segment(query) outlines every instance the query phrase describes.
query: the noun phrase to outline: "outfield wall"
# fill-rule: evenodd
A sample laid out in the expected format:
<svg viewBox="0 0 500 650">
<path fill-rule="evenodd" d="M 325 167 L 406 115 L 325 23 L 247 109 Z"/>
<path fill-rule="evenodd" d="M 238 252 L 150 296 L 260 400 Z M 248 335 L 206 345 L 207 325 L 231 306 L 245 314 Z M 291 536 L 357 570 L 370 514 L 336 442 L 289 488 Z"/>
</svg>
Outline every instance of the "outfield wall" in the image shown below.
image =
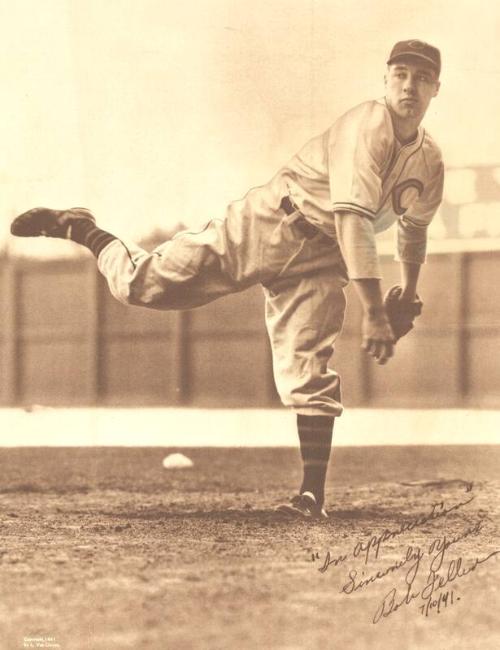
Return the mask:
<svg viewBox="0 0 500 650">
<path fill-rule="evenodd" d="M 278 404 L 272 377 L 270 353 L 263 321 L 263 294 L 259 287 L 189 312 L 167 313 L 123 306 L 111 298 L 92 258 L 88 257 L 43 262 L 4 256 L 0 265 L 2 308 L 0 318 L 2 361 L 0 368 L 0 405 L 108 406 L 272 407 Z M 426 306 L 415 331 L 398 344 L 396 356 L 387 367 L 378 367 L 360 351 L 360 310 L 358 300 L 351 294 L 345 327 L 337 346 L 333 365 L 342 374 L 345 404 L 358 407 L 465 408 L 500 408 L 500 303 L 496 286 L 496 274 L 500 261 L 500 251 L 430 255 L 419 287 Z M 382 257 L 385 287 L 398 280 L 399 266 L 389 257 Z"/>
</svg>

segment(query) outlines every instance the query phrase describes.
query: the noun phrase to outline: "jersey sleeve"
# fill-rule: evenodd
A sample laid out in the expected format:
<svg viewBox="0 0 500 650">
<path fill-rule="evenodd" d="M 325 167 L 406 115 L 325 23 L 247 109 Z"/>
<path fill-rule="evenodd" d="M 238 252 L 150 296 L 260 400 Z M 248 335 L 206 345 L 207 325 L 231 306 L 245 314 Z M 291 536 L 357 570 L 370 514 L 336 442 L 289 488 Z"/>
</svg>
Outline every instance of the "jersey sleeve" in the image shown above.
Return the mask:
<svg viewBox="0 0 500 650">
<path fill-rule="evenodd" d="M 333 211 L 351 211 L 373 219 L 379 209 L 382 196 L 382 177 L 391 145 L 391 136 L 385 112 L 371 104 L 362 111 L 358 111 L 353 115 L 348 113 L 339 122 L 331 134 L 328 151 L 328 159 L 330 188 Z"/>
<path fill-rule="evenodd" d="M 373 222 L 355 213 L 343 216 L 337 213 L 335 221 L 338 242 L 348 273 L 350 280 L 374 278 L 372 279 L 382 279 L 373 226 Z"/>
<path fill-rule="evenodd" d="M 400 261 L 421 264 L 425 262 L 427 241 L 427 229 L 433 218 L 442 200 L 443 193 L 444 171 L 443 164 L 441 161 L 432 178 L 426 185 L 422 193 L 410 209 L 398 219 L 397 240 L 397 252 L 396 259 Z"/>
</svg>

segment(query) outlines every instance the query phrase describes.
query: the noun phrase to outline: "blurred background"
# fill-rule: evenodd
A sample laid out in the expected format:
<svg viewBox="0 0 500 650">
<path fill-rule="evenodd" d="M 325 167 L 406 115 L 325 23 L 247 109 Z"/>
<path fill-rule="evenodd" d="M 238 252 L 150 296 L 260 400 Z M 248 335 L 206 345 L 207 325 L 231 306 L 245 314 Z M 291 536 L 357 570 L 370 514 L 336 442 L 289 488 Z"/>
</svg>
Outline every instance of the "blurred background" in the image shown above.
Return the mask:
<svg viewBox="0 0 500 650">
<path fill-rule="evenodd" d="M 440 47 L 443 59 L 442 87 L 424 122 L 443 150 L 447 170 L 445 200 L 430 229 L 430 254 L 419 289 L 426 306 L 416 331 L 400 343 L 390 371 L 373 366 L 360 352 L 359 306 L 351 299 L 346 324 L 333 361 L 342 376 L 347 407 L 500 408 L 500 309 L 495 282 L 500 260 L 500 87 L 500 7 L 485 1 L 354 0 L 347 5 L 339 0 L 187 0 L 181 4 L 163 0 L 22 0 L 15 3 L 0 0 L 0 95 L 3 119 L 0 124 L 1 242 L 0 395 L 1 405 L 263 407 L 277 406 L 259 287 L 191 312 L 168 314 L 123 307 L 111 299 L 89 253 L 65 242 L 15 240 L 8 235 L 11 218 L 38 204 L 59 208 L 83 205 L 93 210 L 102 228 L 151 247 L 185 226 L 198 227 L 211 218 L 222 216 L 227 202 L 242 197 L 251 186 L 264 184 L 308 138 L 328 128 L 337 116 L 355 104 L 382 95 L 385 62 L 394 41 L 419 37 Z M 399 278 L 397 264 L 392 261 L 394 235 L 390 230 L 379 239 L 386 287 Z"/>
</svg>

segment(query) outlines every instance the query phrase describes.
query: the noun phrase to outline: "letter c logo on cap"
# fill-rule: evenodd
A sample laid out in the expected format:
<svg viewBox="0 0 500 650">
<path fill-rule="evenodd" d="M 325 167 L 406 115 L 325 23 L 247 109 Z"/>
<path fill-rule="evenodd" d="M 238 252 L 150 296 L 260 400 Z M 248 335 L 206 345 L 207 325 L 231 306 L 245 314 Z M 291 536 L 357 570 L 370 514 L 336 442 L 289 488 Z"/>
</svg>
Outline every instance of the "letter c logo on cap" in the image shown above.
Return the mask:
<svg viewBox="0 0 500 650">
<path fill-rule="evenodd" d="M 421 41 L 415 40 L 411 40 L 413 41 L 409 41 L 408 44 L 411 48 L 419 50 L 424 49 L 426 46 L 426 44 Z"/>
</svg>

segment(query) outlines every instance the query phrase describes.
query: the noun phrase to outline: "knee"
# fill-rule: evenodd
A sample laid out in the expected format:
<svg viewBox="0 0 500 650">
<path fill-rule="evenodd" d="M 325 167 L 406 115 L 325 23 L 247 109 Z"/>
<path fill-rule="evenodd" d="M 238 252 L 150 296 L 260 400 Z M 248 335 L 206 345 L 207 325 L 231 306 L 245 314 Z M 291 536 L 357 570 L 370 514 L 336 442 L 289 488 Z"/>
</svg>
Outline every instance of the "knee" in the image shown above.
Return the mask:
<svg viewBox="0 0 500 650">
<path fill-rule="evenodd" d="M 132 269 L 124 273 L 117 272 L 111 276 L 108 276 L 108 284 L 110 291 L 114 298 L 124 305 L 140 306 L 147 307 L 155 307 L 158 302 L 165 302 L 166 292 L 162 282 L 153 271 L 147 259 L 143 260 Z"/>
<path fill-rule="evenodd" d="M 283 404 L 299 414 L 308 415 L 326 415 L 337 417 L 341 415 L 343 410 L 340 387 L 340 376 L 332 370 L 314 376 L 302 377 L 298 374 L 292 373 L 287 376 L 276 377 L 276 383 L 279 395 Z"/>
<path fill-rule="evenodd" d="M 140 306 L 144 305 L 144 300 L 140 297 L 140 293 L 135 290 L 132 282 L 126 282 L 122 280 L 122 281 L 115 283 L 108 283 L 111 295 L 123 305 Z"/>
</svg>

